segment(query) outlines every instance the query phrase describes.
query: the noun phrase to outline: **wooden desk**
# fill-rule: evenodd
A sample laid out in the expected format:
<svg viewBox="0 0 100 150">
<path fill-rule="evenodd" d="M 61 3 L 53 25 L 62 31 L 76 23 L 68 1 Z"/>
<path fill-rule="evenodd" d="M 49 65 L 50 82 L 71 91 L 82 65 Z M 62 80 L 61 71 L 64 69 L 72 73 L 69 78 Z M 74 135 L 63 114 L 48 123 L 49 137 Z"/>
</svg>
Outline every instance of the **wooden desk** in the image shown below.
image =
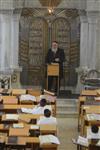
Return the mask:
<svg viewBox="0 0 100 150">
<path fill-rule="evenodd" d="M 80 130 L 81 120 L 81 111 L 82 105 L 84 105 L 85 100 L 86 102 L 86 96 L 80 96 L 78 100 L 78 113 L 79 111 L 78 120 L 78 130 Z"/>
<path fill-rule="evenodd" d="M 4 105 L 3 109 L 8 110 L 6 109 L 10 110 L 8 109 L 12 110 L 24 108 L 31 108 L 31 109 L 35 107 L 35 105 L 28 105 L 24 104 L 26 105 L 22 104 L 23 105 L 19 104 L 13 105 L 14 104 L 10 105 Z"/>
<path fill-rule="evenodd" d="M 36 90 L 30 89 L 29 90 L 28 88 L 27 93 L 34 96 L 40 96 L 41 94 L 41 90 L 38 90 L 34 89 Z"/>
<path fill-rule="evenodd" d="M 40 130 L 41 134 L 48 134 L 46 133 L 51 134 L 57 134 L 57 125 L 49 124 L 51 125 L 40 125 Z"/>
<path fill-rule="evenodd" d="M 29 136 L 29 128 L 28 127 L 20 128 L 14 128 L 10 127 L 9 132 L 9 136 Z"/>
<path fill-rule="evenodd" d="M 24 121 L 27 122 L 32 119 L 39 119 L 41 115 L 42 116 L 44 114 L 17 114 L 19 115 L 18 120 L 19 121 L 15 120 L 11 119 L 11 120 L 6 119 L 6 114 L 3 114 L 1 118 L 1 122 L 4 121 L 13 121 L 11 122 L 15 121 L 19 122 L 17 121 L 22 122 Z"/>
<path fill-rule="evenodd" d="M 99 114 L 100 112 L 100 105 L 84 105 L 83 104 L 82 109 L 81 115 L 82 114 L 95 113 Z"/>
<path fill-rule="evenodd" d="M 35 105 L 28 105 L 24 104 L 26 105 L 21 104 L 23 105 L 19 104 L 4 104 L 6 105 L 1 105 L 0 108 L 1 111 L 7 113 L 18 113 L 18 109 L 21 114 L 21 108 L 30 108 L 31 109 L 35 107 Z"/>
<path fill-rule="evenodd" d="M 82 105 L 81 118 L 81 132 L 83 135 L 85 124 L 85 115 L 88 114 L 94 113 L 99 114 L 100 114 L 100 106 L 98 105 Z"/>
<path fill-rule="evenodd" d="M 40 142 L 38 137 L 18 137 L 17 140 L 17 142 L 18 140 L 17 145 L 22 146 L 20 145 L 32 144 L 33 146 L 31 147 L 34 147 L 34 144 L 38 145 L 39 148 L 39 144 L 41 149 L 42 148 L 44 150 L 57 150 L 58 145 L 54 144 L 45 144 L 41 145 L 40 146 Z M 10 145 L 8 142 L 8 138 L 10 137 L 6 137 L 6 145 Z M 11 145 L 13 145 L 12 143 Z M 14 145 L 16 145 L 15 143 Z"/>
<path fill-rule="evenodd" d="M 2 89 L 1 87 L 0 92 L 0 94 L 5 95 L 11 95 L 11 89 Z"/>
<path fill-rule="evenodd" d="M 83 124 L 90 126 L 93 125 L 100 125 L 100 120 L 92 119 L 94 120 L 88 120 L 87 115 L 86 116 L 85 114 L 84 119 L 86 123 Z"/>
<path fill-rule="evenodd" d="M 12 95 L 17 96 L 21 95 L 26 94 L 26 89 L 12 89 Z"/>
<path fill-rule="evenodd" d="M 18 98 L 17 100 L 16 96 L 2 96 L 3 104 L 18 104 Z"/>
<path fill-rule="evenodd" d="M 50 63 L 52 64 L 48 64 L 47 67 L 47 90 L 48 88 L 48 79 L 50 76 L 54 76 L 57 77 L 58 82 L 57 80 L 58 93 L 59 91 L 59 63 Z"/>
<path fill-rule="evenodd" d="M 97 91 L 95 90 L 82 90 L 81 95 L 86 96 L 97 96 Z"/>
</svg>

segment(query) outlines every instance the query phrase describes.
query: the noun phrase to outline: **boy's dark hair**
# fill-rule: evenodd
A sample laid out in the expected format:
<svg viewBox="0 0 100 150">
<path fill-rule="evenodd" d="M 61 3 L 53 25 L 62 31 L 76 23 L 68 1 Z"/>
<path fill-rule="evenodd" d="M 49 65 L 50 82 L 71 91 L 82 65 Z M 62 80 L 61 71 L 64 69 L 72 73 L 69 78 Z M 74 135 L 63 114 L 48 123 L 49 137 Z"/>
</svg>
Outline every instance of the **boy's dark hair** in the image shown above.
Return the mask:
<svg viewBox="0 0 100 150">
<path fill-rule="evenodd" d="M 92 125 L 91 127 L 91 131 L 94 133 L 98 133 L 99 129 L 100 128 L 96 125 Z"/>
<path fill-rule="evenodd" d="M 44 98 L 40 100 L 40 106 L 44 107 L 47 103 L 46 98 L 45 100 Z"/>
<path fill-rule="evenodd" d="M 44 116 L 49 118 L 51 115 L 51 111 L 49 109 L 45 109 L 44 112 Z"/>
</svg>

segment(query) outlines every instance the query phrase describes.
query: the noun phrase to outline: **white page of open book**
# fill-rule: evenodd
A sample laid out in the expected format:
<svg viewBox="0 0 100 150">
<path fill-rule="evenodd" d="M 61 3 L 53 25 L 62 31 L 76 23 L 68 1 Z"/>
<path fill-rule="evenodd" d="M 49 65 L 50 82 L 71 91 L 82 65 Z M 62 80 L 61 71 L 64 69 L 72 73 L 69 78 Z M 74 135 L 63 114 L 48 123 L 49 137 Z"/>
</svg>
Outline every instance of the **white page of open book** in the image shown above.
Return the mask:
<svg viewBox="0 0 100 150">
<path fill-rule="evenodd" d="M 22 101 L 23 100 L 27 100 L 36 101 L 36 97 L 29 94 L 25 94 L 27 95 L 21 95 L 20 100 Z"/>
<path fill-rule="evenodd" d="M 26 108 L 21 108 L 21 111 L 25 113 L 31 113 L 32 115 L 32 110 L 34 109 Z"/>
<path fill-rule="evenodd" d="M 87 119 L 90 120 L 100 120 L 100 114 L 87 114 Z"/>
<path fill-rule="evenodd" d="M 17 124 L 13 124 L 13 128 L 24 128 L 24 124 L 22 123 L 15 123 Z"/>
<path fill-rule="evenodd" d="M 6 114 L 6 119 L 17 120 L 18 120 L 19 115 L 15 114 Z"/>
<path fill-rule="evenodd" d="M 89 143 L 87 138 L 79 136 L 77 142 L 77 144 L 82 145 L 88 147 Z"/>
<path fill-rule="evenodd" d="M 42 135 L 44 136 L 39 136 L 40 142 L 40 144 L 48 144 L 50 143 L 53 144 L 51 143 L 56 144 L 60 144 L 59 140 L 56 136 L 52 135 Z"/>
<path fill-rule="evenodd" d="M 35 130 L 39 129 L 39 126 L 37 125 L 32 125 L 31 124 L 30 129 L 37 129 Z"/>
</svg>

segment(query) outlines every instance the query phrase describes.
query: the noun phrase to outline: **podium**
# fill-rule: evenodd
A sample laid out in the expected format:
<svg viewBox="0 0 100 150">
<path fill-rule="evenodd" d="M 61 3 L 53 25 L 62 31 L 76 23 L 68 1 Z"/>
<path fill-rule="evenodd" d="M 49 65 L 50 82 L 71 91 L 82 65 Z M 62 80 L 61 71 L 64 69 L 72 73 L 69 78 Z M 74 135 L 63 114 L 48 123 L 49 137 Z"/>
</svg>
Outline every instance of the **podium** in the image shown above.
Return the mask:
<svg viewBox="0 0 100 150">
<path fill-rule="evenodd" d="M 48 88 L 48 77 L 50 76 L 54 77 L 52 76 L 57 77 L 57 83 L 58 81 L 57 87 L 58 85 L 58 92 L 59 90 L 59 64 L 57 63 L 51 63 L 53 64 L 48 64 L 47 67 L 47 90 Z"/>
</svg>

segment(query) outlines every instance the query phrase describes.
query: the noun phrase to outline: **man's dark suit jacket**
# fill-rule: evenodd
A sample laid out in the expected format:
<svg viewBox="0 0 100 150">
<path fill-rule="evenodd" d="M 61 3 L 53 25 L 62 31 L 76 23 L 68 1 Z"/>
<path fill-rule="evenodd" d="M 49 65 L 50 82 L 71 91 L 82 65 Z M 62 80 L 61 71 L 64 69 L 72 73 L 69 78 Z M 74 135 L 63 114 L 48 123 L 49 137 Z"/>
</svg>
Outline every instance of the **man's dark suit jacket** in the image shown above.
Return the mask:
<svg viewBox="0 0 100 150">
<path fill-rule="evenodd" d="M 55 61 L 56 63 L 55 58 L 59 58 L 59 63 L 58 61 L 59 65 L 59 70 L 60 68 L 59 73 L 60 80 L 62 77 L 63 79 L 63 62 L 65 61 L 65 57 L 64 50 L 59 48 L 58 48 L 55 54 L 50 48 L 47 54 L 46 61 L 46 63 L 50 64 L 51 63 L 55 63 Z"/>
</svg>

